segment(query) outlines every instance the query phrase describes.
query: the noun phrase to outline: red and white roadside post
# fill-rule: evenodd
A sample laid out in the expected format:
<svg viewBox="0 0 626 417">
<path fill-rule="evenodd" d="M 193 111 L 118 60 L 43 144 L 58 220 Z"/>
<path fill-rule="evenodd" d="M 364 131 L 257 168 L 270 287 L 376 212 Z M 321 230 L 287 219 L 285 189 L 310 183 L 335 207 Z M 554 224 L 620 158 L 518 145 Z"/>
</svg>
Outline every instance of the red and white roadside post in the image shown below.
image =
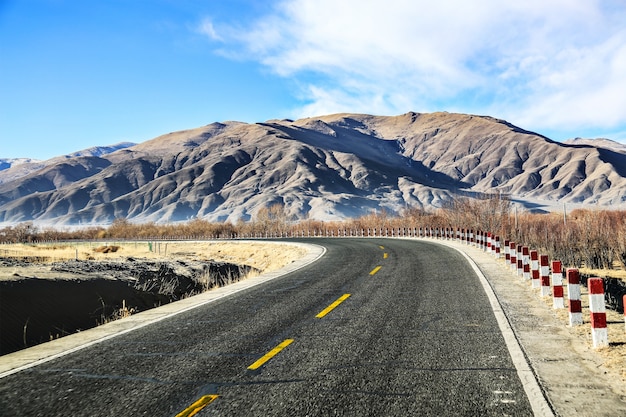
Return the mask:
<svg viewBox="0 0 626 417">
<path fill-rule="evenodd" d="M 569 268 L 566 272 L 568 284 L 567 286 L 568 290 L 569 306 L 569 318 L 570 326 L 583 325 L 580 283 L 580 279 L 578 270 L 574 268 Z"/>
<path fill-rule="evenodd" d="M 507 239 L 505 239 L 504 243 L 504 247 L 505 265 L 511 264 L 510 263 L 510 241 Z"/>
<path fill-rule="evenodd" d="M 501 255 L 501 247 L 500 236 L 495 236 L 495 257 L 496 259 L 500 259 Z"/>
<path fill-rule="evenodd" d="M 531 265 L 532 289 L 541 289 L 540 271 L 539 258 L 539 254 L 537 250 L 530 251 Z"/>
<path fill-rule="evenodd" d="M 548 255 L 540 255 L 540 269 L 541 291 L 541 296 L 543 297 L 550 296 L 550 288 L 549 259 Z"/>
<path fill-rule="evenodd" d="M 564 299 L 562 265 L 561 261 L 552 261 L 552 276 L 553 298 L 553 308 L 556 309 L 564 308 Z"/>
<path fill-rule="evenodd" d="M 510 242 L 510 267 L 512 271 L 516 271 L 517 269 L 517 257 L 516 250 L 517 244 L 516 246 L 515 242 Z"/>
<path fill-rule="evenodd" d="M 523 277 L 524 266 L 523 261 L 523 249 L 522 245 L 517 245 L 516 251 L 517 255 L 517 274 L 519 277 Z"/>
<path fill-rule="evenodd" d="M 523 272 L 523 276 L 524 280 L 530 280 L 531 278 L 530 252 L 529 248 L 525 245 L 522 249 Z"/>
<path fill-rule="evenodd" d="M 609 345 L 608 340 L 604 294 L 603 278 L 591 278 L 588 280 L 589 296 L 589 306 L 591 318 L 593 348 L 607 347 Z"/>
</svg>

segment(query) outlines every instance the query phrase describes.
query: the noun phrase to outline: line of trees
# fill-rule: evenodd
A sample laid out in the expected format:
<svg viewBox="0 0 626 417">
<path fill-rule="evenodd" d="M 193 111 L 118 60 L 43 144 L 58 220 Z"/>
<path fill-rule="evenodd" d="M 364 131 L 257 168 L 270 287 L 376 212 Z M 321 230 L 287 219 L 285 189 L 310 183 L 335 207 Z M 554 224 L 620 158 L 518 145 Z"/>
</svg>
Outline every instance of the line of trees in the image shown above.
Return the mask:
<svg viewBox="0 0 626 417">
<path fill-rule="evenodd" d="M 563 214 L 550 214 L 516 213 L 509 200 L 500 196 L 484 199 L 460 199 L 441 209 L 429 212 L 411 207 L 396 215 L 381 211 L 357 218 L 343 221 L 325 222 L 309 219 L 296 221 L 288 216 L 283 206 L 276 204 L 258 211 L 255 218 L 249 222 L 227 223 L 216 223 L 198 219 L 178 224 L 133 223 L 125 219 L 117 219 L 108 227 L 96 227 L 64 231 L 51 228 L 38 228 L 30 222 L 0 229 L 0 242 L 23 243 L 39 241 L 123 239 L 208 239 L 212 238 L 297 236 L 344 235 L 355 235 L 368 229 L 391 230 L 426 227 L 453 228 L 463 228 L 495 233 L 505 239 L 536 248 L 554 259 L 561 259 L 567 266 L 599 269 L 626 268 L 626 211 L 604 210 L 574 210 L 564 219 Z"/>
</svg>

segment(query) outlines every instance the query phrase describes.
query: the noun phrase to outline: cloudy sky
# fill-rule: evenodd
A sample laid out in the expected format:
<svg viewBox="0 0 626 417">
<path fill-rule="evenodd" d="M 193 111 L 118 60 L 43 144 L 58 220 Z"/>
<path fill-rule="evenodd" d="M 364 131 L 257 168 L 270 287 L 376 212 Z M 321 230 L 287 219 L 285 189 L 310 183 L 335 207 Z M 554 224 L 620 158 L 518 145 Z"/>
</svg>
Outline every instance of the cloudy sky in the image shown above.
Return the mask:
<svg viewBox="0 0 626 417">
<path fill-rule="evenodd" d="M 457 0 L 288 0 L 282 1 L 226 0 L 0 0 L 0 157 L 27 157 L 44 159 L 89 147 L 126 141 L 141 142 L 161 134 L 224 120 L 255 122 L 276 118 L 295 118 L 341 112 L 394 115 L 412 111 L 422 112 L 443 111 L 491 115 L 558 140 L 579 137 L 606 137 L 626 143 L 626 3 L 622 0 Z"/>
</svg>

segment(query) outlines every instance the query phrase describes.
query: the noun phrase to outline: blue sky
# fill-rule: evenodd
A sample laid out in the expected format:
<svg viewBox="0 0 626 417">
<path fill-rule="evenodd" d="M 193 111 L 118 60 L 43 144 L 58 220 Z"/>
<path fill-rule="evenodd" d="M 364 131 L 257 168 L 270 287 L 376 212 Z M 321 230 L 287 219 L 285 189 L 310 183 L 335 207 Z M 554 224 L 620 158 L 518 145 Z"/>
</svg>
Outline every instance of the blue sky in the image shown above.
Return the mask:
<svg viewBox="0 0 626 417">
<path fill-rule="evenodd" d="M 225 120 L 257 122 L 275 118 L 295 118 L 341 112 L 393 115 L 413 111 L 421 112 L 444 111 L 491 115 L 558 140 L 579 137 L 606 137 L 626 143 L 626 2 L 619 0 L 432 1 L 412 0 L 292 0 L 278 1 L 227 0 L 0 0 L 0 158 L 27 157 L 45 159 L 93 146 L 128 141 L 141 142 L 166 133 Z"/>
</svg>

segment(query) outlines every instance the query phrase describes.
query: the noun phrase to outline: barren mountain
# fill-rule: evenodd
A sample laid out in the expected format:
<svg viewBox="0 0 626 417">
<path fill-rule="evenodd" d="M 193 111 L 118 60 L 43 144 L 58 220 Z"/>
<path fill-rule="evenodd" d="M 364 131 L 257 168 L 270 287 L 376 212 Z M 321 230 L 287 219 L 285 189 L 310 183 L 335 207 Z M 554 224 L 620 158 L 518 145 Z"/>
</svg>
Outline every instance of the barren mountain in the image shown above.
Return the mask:
<svg viewBox="0 0 626 417">
<path fill-rule="evenodd" d="M 57 164 L 69 159 L 87 156 L 102 156 L 128 147 L 136 145 L 130 142 L 122 142 L 114 145 L 92 147 L 66 155 L 60 156 L 43 161 L 39 160 L 23 158 L 15 159 L 0 159 L 0 184 L 10 181 L 15 180 L 42 169 L 48 166 Z"/>
<path fill-rule="evenodd" d="M 250 219 L 260 208 L 276 203 L 283 203 L 288 213 L 298 218 L 336 219 L 361 215 L 384 208 L 395 213 L 407 207 L 435 208 L 459 196 L 479 196 L 486 193 L 504 193 L 523 204 L 573 203 L 615 206 L 626 202 L 626 155 L 596 146 L 561 144 L 492 117 L 442 113 L 422 114 L 409 113 L 394 117 L 353 114 L 338 114 L 298 120 L 275 120 L 254 124 L 235 122 L 215 123 L 191 130 L 167 134 L 143 143 L 99 156 L 82 156 L 67 158 L 24 176 L 0 184 L 0 222 L 18 222 L 30 220 L 60 224 L 103 224 L 122 217 L 135 221 L 169 222 L 200 218 L 216 221 Z"/>
</svg>

